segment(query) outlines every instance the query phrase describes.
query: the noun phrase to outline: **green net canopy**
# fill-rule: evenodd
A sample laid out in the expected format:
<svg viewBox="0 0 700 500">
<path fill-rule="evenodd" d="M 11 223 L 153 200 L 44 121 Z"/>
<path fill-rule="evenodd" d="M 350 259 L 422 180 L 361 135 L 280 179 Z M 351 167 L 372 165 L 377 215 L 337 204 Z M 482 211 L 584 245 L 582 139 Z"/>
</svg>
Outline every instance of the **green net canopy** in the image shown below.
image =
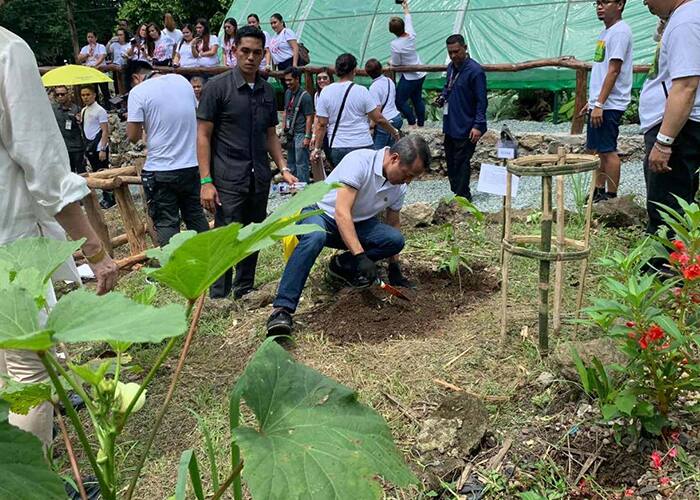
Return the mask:
<svg viewBox="0 0 700 500">
<path fill-rule="evenodd" d="M 596 17 L 595 1 L 589 0 L 411 0 L 410 7 L 417 36 L 417 48 L 424 64 L 446 64 L 445 38 L 451 34 L 462 33 L 468 42 L 471 56 L 481 64 L 510 63 L 570 55 L 584 61 L 592 60 L 598 35 L 604 26 Z M 402 15 L 402 8 L 392 0 L 233 0 L 226 17 L 233 17 L 243 26 L 249 13 L 258 13 L 263 30 L 270 32 L 269 17 L 276 12 L 282 14 L 287 24 L 310 51 L 312 65 L 325 66 L 333 64 L 336 57 L 343 52 L 353 53 L 362 66 L 367 59 L 374 57 L 385 63 L 390 57 L 390 42 L 394 37 L 388 30 L 389 17 Z M 489 72 L 489 88 L 539 88 L 555 90 L 575 87 L 575 75 L 572 70 L 545 68 L 512 73 Z M 638 64 L 651 63 L 656 47 L 652 37 L 656 29 L 657 18 L 651 15 L 641 0 L 628 0 L 623 19 L 630 24 L 634 34 L 634 62 Z M 429 76 L 429 88 L 439 85 L 444 75 L 434 74 Z"/>
</svg>

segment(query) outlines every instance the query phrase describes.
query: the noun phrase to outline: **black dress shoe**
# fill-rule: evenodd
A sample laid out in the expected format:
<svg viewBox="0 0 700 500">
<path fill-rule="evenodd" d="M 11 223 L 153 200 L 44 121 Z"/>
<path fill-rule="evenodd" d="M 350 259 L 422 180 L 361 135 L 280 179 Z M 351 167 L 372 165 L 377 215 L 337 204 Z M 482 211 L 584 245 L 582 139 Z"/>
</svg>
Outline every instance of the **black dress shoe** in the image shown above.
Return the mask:
<svg viewBox="0 0 700 500">
<path fill-rule="evenodd" d="M 293 319 L 291 314 L 285 309 L 280 308 L 274 311 L 267 320 L 267 337 L 288 336 L 292 334 L 293 328 Z"/>
</svg>

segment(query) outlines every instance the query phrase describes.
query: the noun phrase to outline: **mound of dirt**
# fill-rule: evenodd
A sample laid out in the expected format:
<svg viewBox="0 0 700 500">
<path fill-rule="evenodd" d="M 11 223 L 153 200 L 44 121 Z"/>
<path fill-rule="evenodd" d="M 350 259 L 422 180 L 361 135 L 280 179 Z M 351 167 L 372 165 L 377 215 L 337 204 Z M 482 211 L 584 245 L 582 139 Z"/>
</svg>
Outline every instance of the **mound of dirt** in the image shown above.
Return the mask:
<svg viewBox="0 0 700 500">
<path fill-rule="evenodd" d="M 417 285 L 415 289 L 401 289 L 409 297 L 410 303 L 391 296 L 377 287 L 361 290 L 346 288 L 339 291 L 330 302 L 310 312 L 299 315 L 301 321 L 314 331 L 323 332 L 325 337 L 339 343 L 366 342 L 380 342 L 393 338 L 420 337 L 434 335 L 439 325 L 450 320 L 450 316 L 461 308 L 469 307 L 477 295 L 481 298 L 487 293 L 493 293 L 499 289 L 498 278 L 481 266 L 475 266 L 472 273 L 461 271 L 461 294 L 459 279 L 448 274 L 422 269 L 407 270 L 408 278 Z"/>
</svg>

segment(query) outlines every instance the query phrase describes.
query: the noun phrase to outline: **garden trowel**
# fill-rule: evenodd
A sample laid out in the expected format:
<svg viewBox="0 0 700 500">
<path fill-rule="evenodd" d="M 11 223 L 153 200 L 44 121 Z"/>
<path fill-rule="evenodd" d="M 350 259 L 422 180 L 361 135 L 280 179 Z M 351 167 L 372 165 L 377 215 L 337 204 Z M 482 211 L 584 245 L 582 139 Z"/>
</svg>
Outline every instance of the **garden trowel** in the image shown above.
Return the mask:
<svg viewBox="0 0 700 500">
<path fill-rule="evenodd" d="M 389 294 L 399 298 L 408 302 L 411 300 L 399 290 L 396 288 L 386 283 L 383 280 L 379 279 L 374 284 Z"/>
</svg>

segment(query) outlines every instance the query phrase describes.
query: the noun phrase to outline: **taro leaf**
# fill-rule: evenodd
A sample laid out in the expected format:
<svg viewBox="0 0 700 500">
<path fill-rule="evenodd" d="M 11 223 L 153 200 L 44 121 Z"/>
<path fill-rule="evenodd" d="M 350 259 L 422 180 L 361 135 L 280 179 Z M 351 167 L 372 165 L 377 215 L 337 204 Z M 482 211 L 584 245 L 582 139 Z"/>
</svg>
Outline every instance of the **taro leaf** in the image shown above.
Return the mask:
<svg viewBox="0 0 700 500">
<path fill-rule="evenodd" d="M 33 408 L 51 399 L 51 386 L 47 383 L 24 383 L 18 382 L 8 376 L 0 375 L 2 387 L 0 387 L 0 400 L 5 400 L 10 406 L 10 411 L 18 414 L 25 415 Z"/>
<path fill-rule="evenodd" d="M 185 311 L 181 305 L 172 304 L 159 308 L 139 304 L 119 293 L 114 292 L 100 296 L 85 290 L 77 290 L 61 298 L 48 316 L 47 328 L 53 331 L 55 340 L 69 343 L 102 341 L 107 342 L 157 343 L 166 338 L 182 335 L 186 329 Z"/>
<path fill-rule="evenodd" d="M 174 251 L 178 248 L 186 241 L 195 236 L 197 232 L 193 230 L 188 230 L 175 234 L 170 240 L 168 244 L 163 247 L 150 249 L 146 251 L 147 257 L 158 260 L 161 267 L 167 264 Z"/>
<path fill-rule="evenodd" d="M 303 208 L 316 202 L 335 186 L 325 183 L 316 183 L 295 196 L 262 222 L 242 227 L 239 223 L 201 233 L 185 241 L 171 253 L 170 257 L 164 265 L 149 275 L 178 292 L 188 299 L 194 300 L 210 287 L 224 272 L 249 255 L 273 244 L 274 240 L 292 234 L 308 232 L 306 225 L 293 225 L 298 221 L 310 216 L 313 212 L 296 215 Z M 289 226 L 294 227 L 282 231 Z"/>
<path fill-rule="evenodd" d="M 4 246 L 0 246 L 0 262 L 6 263 L 10 269 L 16 272 L 22 269 L 34 268 L 39 272 L 44 281 L 50 277 L 56 269 L 79 249 L 84 240 L 74 241 L 62 241 L 45 238 L 24 238 Z"/>
<path fill-rule="evenodd" d="M 49 349 L 52 345 L 51 332 L 40 330 L 38 323 L 38 309 L 32 296 L 27 291 L 20 288 L 13 287 L 6 290 L 0 290 L 0 349 L 23 349 L 36 351 Z"/>
<path fill-rule="evenodd" d="M 308 367 L 295 362 L 287 352 L 269 338 L 253 356 L 234 390 L 242 396 L 257 418 L 259 429 L 239 427 L 232 430 L 244 461 L 243 476 L 255 500 L 321 498 L 330 500 L 380 498 L 382 491 L 376 476 L 402 487 L 417 482 L 394 445 L 388 425 L 377 412 L 358 402 L 356 393 Z"/>
<path fill-rule="evenodd" d="M 7 422 L 7 404 L 0 400 L 0 461 L 0 498 L 30 500 L 66 499 L 66 494 L 62 482 L 59 476 L 51 470 L 45 460 L 41 442 L 33 434 L 23 431 Z"/>
</svg>

